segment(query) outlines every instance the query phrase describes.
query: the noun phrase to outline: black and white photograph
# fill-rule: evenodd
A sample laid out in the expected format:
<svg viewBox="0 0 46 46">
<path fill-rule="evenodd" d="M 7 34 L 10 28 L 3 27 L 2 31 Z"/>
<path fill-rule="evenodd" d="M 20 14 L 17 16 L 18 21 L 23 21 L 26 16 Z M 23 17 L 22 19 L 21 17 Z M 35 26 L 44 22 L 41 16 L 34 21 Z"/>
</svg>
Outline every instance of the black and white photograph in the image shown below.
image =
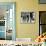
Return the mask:
<svg viewBox="0 0 46 46">
<path fill-rule="evenodd" d="M 35 13 L 33 12 L 21 12 L 21 23 L 35 23 Z"/>
</svg>

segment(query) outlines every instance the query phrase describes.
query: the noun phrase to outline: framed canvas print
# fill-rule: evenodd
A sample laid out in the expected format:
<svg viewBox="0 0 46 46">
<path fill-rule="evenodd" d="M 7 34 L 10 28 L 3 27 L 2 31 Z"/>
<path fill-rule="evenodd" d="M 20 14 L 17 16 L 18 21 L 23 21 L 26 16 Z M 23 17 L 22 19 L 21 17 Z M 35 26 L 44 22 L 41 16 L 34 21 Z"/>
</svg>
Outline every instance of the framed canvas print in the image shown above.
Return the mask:
<svg viewBox="0 0 46 46">
<path fill-rule="evenodd" d="M 0 2 L 0 40 L 15 40 L 15 5 L 16 7 L 15 3 L 16 2 Z"/>
<path fill-rule="evenodd" d="M 39 2 L 39 4 L 46 4 L 46 0 L 38 0 Z"/>
<path fill-rule="evenodd" d="M 21 23 L 35 23 L 35 13 L 33 12 L 21 12 Z"/>
</svg>

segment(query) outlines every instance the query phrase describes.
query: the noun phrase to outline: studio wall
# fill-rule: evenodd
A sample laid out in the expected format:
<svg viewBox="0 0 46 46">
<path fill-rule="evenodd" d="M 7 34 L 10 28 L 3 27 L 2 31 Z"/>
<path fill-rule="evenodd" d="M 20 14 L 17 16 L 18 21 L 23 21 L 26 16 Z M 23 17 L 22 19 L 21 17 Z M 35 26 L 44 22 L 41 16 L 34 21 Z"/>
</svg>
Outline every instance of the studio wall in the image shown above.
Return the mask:
<svg viewBox="0 0 46 46">
<path fill-rule="evenodd" d="M 44 10 L 46 11 L 46 4 L 40 4 L 39 5 L 38 0 L 0 0 L 0 2 L 16 2 L 16 6 L 15 10 L 16 8 L 16 13 L 15 18 L 16 16 L 15 20 L 16 18 L 16 38 L 31 38 L 35 39 L 39 34 L 39 11 L 43 11 L 41 10 L 45 11 Z M 30 11 L 31 13 L 31 11 L 35 12 L 36 17 L 35 18 L 35 23 L 33 24 L 29 23 L 31 24 L 26 23 L 28 24 L 21 24 L 20 20 L 21 12 L 23 11 Z"/>
</svg>

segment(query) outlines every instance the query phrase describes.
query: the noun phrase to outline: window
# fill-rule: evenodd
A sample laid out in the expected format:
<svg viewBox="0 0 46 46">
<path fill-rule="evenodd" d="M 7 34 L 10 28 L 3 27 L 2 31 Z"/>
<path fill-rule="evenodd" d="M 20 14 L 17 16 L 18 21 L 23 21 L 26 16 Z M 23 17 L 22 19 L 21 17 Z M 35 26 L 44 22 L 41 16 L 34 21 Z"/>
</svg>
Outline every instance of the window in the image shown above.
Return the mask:
<svg viewBox="0 0 46 46">
<path fill-rule="evenodd" d="M 39 35 L 45 33 L 46 31 L 46 11 L 40 11 L 39 14 Z"/>
<path fill-rule="evenodd" d="M 4 2 L 2 3 L 0 3 L 0 40 L 15 40 L 15 3 L 11 3 L 9 2 L 10 3 L 6 2 L 8 3 Z"/>
<path fill-rule="evenodd" d="M 46 4 L 46 0 L 39 0 L 39 3 L 42 4 Z"/>
</svg>

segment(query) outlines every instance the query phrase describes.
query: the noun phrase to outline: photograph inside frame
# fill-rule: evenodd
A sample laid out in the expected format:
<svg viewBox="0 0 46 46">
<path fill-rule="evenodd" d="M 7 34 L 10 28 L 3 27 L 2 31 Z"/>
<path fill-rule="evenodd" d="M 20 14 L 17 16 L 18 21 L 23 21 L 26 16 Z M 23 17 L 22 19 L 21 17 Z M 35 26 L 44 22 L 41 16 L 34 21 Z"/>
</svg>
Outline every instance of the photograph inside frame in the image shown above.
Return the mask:
<svg viewBox="0 0 46 46">
<path fill-rule="evenodd" d="M 21 23 L 35 23 L 35 13 L 33 12 L 21 12 Z"/>
</svg>

